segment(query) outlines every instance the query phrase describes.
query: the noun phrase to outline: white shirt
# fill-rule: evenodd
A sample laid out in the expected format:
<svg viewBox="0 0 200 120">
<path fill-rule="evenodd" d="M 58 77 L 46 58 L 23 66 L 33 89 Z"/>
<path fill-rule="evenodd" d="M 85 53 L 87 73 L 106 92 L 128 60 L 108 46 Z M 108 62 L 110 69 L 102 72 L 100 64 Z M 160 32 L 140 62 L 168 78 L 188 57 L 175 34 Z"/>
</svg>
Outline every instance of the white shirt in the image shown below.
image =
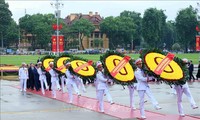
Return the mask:
<svg viewBox="0 0 200 120">
<path fill-rule="evenodd" d="M 97 89 L 98 90 L 103 90 L 107 89 L 107 82 L 106 84 L 107 79 L 104 74 L 100 71 L 98 71 L 96 75 Z"/>
<path fill-rule="evenodd" d="M 65 73 L 67 77 L 67 80 L 69 84 L 75 84 L 75 76 L 71 74 L 69 70 L 67 69 Z"/>
<path fill-rule="evenodd" d="M 137 84 L 137 90 L 145 90 L 148 88 L 146 87 L 150 87 L 149 86 L 147 82 L 147 77 L 145 77 L 144 72 L 139 68 L 137 68 L 135 72 L 134 71 L 136 79 L 138 83 Z"/>
<path fill-rule="evenodd" d="M 24 67 L 21 67 L 18 72 L 19 78 L 20 79 L 28 79 L 28 69 Z"/>
<path fill-rule="evenodd" d="M 55 72 L 52 68 L 50 71 L 49 69 L 49 72 L 51 76 L 51 82 L 54 82 L 58 80 L 58 74 L 56 72 L 56 70 Z"/>
<path fill-rule="evenodd" d="M 46 75 L 44 74 L 47 73 L 41 70 L 43 69 L 39 68 L 38 67 L 37 71 L 39 75 L 39 80 L 43 80 L 46 79 Z"/>
</svg>

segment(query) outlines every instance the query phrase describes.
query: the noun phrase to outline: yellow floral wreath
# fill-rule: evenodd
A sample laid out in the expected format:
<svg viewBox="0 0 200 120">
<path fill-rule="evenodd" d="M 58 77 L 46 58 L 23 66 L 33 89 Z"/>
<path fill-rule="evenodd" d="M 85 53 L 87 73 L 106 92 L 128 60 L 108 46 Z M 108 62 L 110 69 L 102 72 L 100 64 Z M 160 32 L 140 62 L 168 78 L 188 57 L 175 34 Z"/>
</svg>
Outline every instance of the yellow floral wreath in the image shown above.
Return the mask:
<svg viewBox="0 0 200 120">
<path fill-rule="evenodd" d="M 118 52 L 112 51 L 107 51 L 100 59 L 104 66 L 104 71 L 105 71 L 104 73 L 114 80 L 117 84 L 126 85 L 133 84 L 131 83 L 136 82 L 134 77 L 134 73 L 135 67 L 133 63 L 133 60 L 132 59 L 127 63 L 125 65 L 119 72 L 120 73 L 118 73 L 114 76 L 111 74 L 112 70 L 116 67 L 125 56 L 125 55 Z"/>
<path fill-rule="evenodd" d="M 184 77 L 183 72 L 179 65 L 178 65 L 173 59 L 160 75 L 161 78 L 167 80 L 179 80 L 183 78 Z M 165 56 L 159 53 L 152 52 L 147 54 L 146 55 L 144 58 L 144 62 L 145 60 L 146 66 L 150 69 L 148 70 L 154 71 L 158 65 L 162 60 L 163 58 L 164 60 Z"/>
<path fill-rule="evenodd" d="M 143 62 L 143 69 L 148 75 L 153 76 L 159 81 L 161 81 L 165 82 L 165 83 L 170 85 L 174 84 L 177 85 L 181 85 L 185 83 L 188 78 L 188 72 L 187 68 L 181 59 L 177 57 L 174 57 L 174 58 L 164 69 L 160 75 L 155 74 L 154 71 L 160 62 L 165 58 L 166 54 L 159 49 L 144 49 L 140 54 L 140 58 L 142 58 Z"/>
</svg>

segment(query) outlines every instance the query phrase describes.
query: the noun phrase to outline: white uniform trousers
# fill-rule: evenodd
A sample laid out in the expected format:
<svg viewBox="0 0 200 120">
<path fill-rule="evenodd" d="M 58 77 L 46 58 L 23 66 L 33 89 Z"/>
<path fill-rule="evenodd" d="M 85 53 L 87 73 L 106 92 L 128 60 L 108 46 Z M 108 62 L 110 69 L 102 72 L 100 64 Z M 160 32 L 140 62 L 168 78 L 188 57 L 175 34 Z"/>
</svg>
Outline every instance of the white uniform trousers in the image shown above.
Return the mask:
<svg viewBox="0 0 200 120">
<path fill-rule="evenodd" d="M 158 103 L 156 99 L 154 97 L 150 89 L 149 88 L 148 86 L 146 89 L 146 92 L 145 92 L 148 97 L 155 108 L 157 106 L 158 104 Z"/>
<path fill-rule="evenodd" d="M 105 93 L 105 90 L 103 89 L 101 90 L 97 90 L 98 94 L 99 108 L 101 112 L 104 112 L 104 104 L 103 97 Z"/>
<path fill-rule="evenodd" d="M 140 98 L 139 106 L 140 108 L 140 112 L 141 116 L 145 116 L 144 105 L 144 100 L 145 90 L 138 90 L 138 94 Z"/>
<path fill-rule="evenodd" d="M 72 88 L 73 86 L 75 93 L 76 91 L 76 94 L 80 95 L 79 89 L 78 88 L 75 82 L 71 82 L 69 83 L 68 81 L 67 86 L 69 98 L 69 102 L 72 103 L 73 99 L 73 92 Z"/>
<path fill-rule="evenodd" d="M 48 89 L 47 80 L 45 79 L 44 79 L 40 80 L 42 95 L 43 94 L 45 94 L 44 86 L 45 84 L 45 88 Z"/>
<path fill-rule="evenodd" d="M 177 100 L 178 110 L 179 114 L 184 114 L 182 103 L 182 97 L 183 93 L 186 95 L 191 105 L 192 106 L 196 104 L 194 100 L 188 87 L 186 88 L 182 88 L 181 86 L 177 86 L 175 87 L 177 95 Z"/>
<path fill-rule="evenodd" d="M 27 81 L 27 79 L 20 79 L 20 83 L 21 91 L 24 91 L 22 90 L 26 91 Z"/>
<path fill-rule="evenodd" d="M 51 84 L 52 94 L 53 98 L 56 98 L 56 87 L 57 89 L 56 81 L 51 82 L 52 86 Z"/>
<path fill-rule="evenodd" d="M 82 90 L 84 92 L 86 92 L 86 89 L 83 83 L 82 79 L 78 78 L 76 81 L 78 88 Z"/>
<path fill-rule="evenodd" d="M 130 98 L 130 108 L 134 109 L 135 108 L 134 101 L 134 90 L 135 88 L 131 86 L 128 86 Z"/>
<path fill-rule="evenodd" d="M 56 86 L 58 90 L 61 90 L 61 88 L 58 80 L 56 80 Z"/>
<path fill-rule="evenodd" d="M 67 79 L 63 77 L 61 77 L 61 84 L 63 94 L 65 91 L 65 84 L 68 85 L 67 84 Z M 64 81 L 65 83 L 64 85 Z"/>
<path fill-rule="evenodd" d="M 110 93 L 108 88 L 107 87 L 104 91 L 105 96 L 106 94 L 107 100 L 111 103 L 113 103 L 113 100 Z"/>
</svg>

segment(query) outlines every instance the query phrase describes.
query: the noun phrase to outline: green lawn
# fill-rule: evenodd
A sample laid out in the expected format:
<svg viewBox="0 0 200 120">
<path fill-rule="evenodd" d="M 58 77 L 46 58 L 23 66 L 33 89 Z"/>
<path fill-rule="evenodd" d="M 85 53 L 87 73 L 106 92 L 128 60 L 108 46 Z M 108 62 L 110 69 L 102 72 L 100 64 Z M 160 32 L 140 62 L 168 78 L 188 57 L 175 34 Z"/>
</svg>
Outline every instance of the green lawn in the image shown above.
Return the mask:
<svg viewBox="0 0 200 120">
<path fill-rule="evenodd" d="M 42 55 L 1 55 L 0 60 L 0 64 L 9 64 L 13 65 L 20 66 L 22 62 L 29 63 L 36 63 L 38 58 L 40 57 L 40 58 L 44 56 Z M 186 54 L 176 54 L 177 57 L 182 58 L 187 58 L 188 60 L 192 60 L 194 64 L 198 64 L 198 62 L 200 59 L 200 53 L 190 53 Z M 99 60 L 101 54 L 95 55 L 79 54 L 74 56 L 78 56 L 81 57 L 85 59 L 92 60 L 95 62 Z M 135 59 L 137 59 L 139 56 L 139 54 L 127 54 L 130 56 Z"/>
</svg>

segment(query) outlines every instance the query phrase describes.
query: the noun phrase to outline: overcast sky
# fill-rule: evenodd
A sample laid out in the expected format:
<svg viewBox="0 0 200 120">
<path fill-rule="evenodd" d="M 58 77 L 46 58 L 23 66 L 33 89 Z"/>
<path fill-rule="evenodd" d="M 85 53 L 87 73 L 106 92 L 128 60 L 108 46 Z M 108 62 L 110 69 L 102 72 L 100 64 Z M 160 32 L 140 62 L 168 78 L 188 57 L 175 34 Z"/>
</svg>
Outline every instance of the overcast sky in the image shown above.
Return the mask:
<svg viewBox="0 0 200 120">
<path fill-rule="evenodd" d="M 114 16 L 119 16 L 120 13 L 125 10 L 133 11 L 141 13 L 143 15 L 144 11 L 149 8 L 151 7 L 159 9 L 166 10 L 165 13 L 167 17 L 167 20 L 175 20 L 178 11 L 191 5 L 195 8 L 197 8 L 197 2 L 199 2 L 200 3 L 199 1 L 188 0 L 184 1 L 182 0 L 176 1 L 168 0 L 170 1 L 154 0 L 146 1 L 142 0 L 138 1 L 134 0 L 117 0 L 119 1 L 109 0 L 105 1 L 101 0 L 94 1 L 78 0 L 59 0 L 59 2 L 64 4 L 64 5 L 61 9 L 61 18 L 65 18 L 68 15 L 72 13 L 77 13 L 88 14 L 90 10 L 94 13 L 97 12 L 103 17 Z M 26 14 L 30 14 L 30 15 L 39 13 L 44 14 L 50 13 L 54 13 L 55 9 L 55 8 L 50 5 L 50 3 L 55 3 L 55 0 L 5 0 L 5 2 L 9 4 L 9 8 L 13 14 L 12 18 L 18 23 L 18 19 L 22 17 Z"/>
</svg>

